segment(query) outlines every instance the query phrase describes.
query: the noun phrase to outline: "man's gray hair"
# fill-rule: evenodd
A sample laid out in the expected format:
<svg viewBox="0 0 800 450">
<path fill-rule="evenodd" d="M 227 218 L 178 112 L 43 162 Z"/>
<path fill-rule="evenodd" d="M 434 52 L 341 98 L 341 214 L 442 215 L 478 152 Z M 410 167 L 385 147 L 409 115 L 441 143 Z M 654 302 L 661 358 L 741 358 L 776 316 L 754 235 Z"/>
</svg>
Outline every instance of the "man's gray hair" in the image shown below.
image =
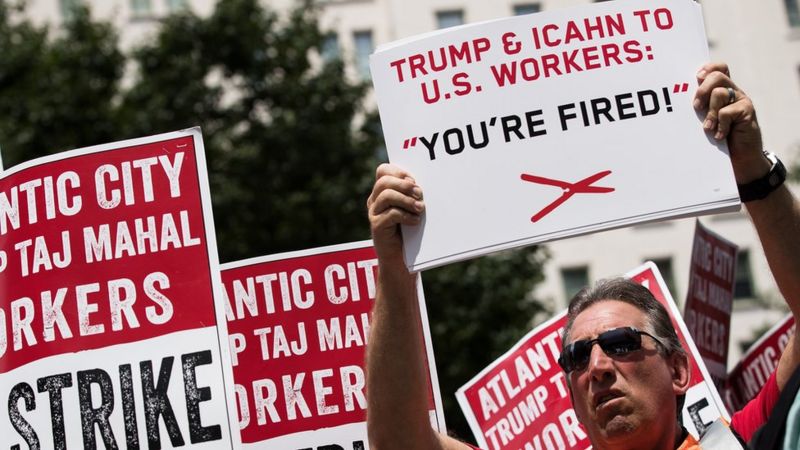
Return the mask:
<svg viewBox="0 0 800 450">
<path fill-rule="evenodd" d="M 593 305 L 603 301 L 615 300 L 630 304 L 644 313 L 647 321 L 645 331 L 654 335 L 663 346 L 658 346 L 659 350 L 668 355 L 676 352 L 685 354 L 665 307 L 659 302 L 647 288 L 626 278 L 612 278 L 600 280 L 591 286 L 585 287 L 571 299 L 568 310 L 567 321 L 562 338 L 562 350 L 570 341 L 570 332 L 576 318 L 579 314 Z"/>
</svg>

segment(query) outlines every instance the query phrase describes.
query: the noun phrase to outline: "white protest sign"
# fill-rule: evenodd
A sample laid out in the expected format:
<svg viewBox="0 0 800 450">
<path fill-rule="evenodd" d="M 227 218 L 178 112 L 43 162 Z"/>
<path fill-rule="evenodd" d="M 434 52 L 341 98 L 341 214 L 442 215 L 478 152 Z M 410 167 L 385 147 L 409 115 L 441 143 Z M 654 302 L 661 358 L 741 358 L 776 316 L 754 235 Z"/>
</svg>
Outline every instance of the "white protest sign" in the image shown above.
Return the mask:
<svg viewBox="0 0 800 450">
<path fill-rule="evenodd" d="M 504 249 L 653 220 L 738 208 L 738 195 L 725 146 L 708 138 L 692 105 L 698 68 L 709 59 L 700 6 L 692 0 L 618 0 L 458 27 L 394 43 L 378 50 L 371 58 L 372 75 L 390 162 L 410 171 L 424 192 L 426 209 L 421 226 L 403 227 L 406 262 L 411 269 L 419 270 Z"/>
<path fill-rule="evenodd" d="M 232 376 L 203 144 L 199 128 L 66 152 L 14 166 L 0 175 L 0 397 L 4 411 L 0 416 L 0 435 L 5 449 L 150 448 L 190 446 L 203 449 L 239 448 L 239 435 L 235 415 Z"/>
<path fill-rule="evenodd" d="M 371 240 L 269 256 L 224 264 L 222 274 L 226 295 L 228 326 L 242 437 L 244 448 L 308 449 L 321 450 L 364 450 L 369 448 L 366 426 L 366 385 L 364 356 L 369 334 L 372 306 L 375 299 L 378 264 Z M 426 355 L 429 409 L 432 427 L 445 431 L 444 418 L 421 283 L 418 281 L 419 329 L 426 347 L 419 350 Z"/>
<path fill-rule="evenodd" d="M 557 362 L 561 346 L 561 335 L 566 322 L 566 310 L 530 332 L 508 351 L 457 391 L 457 398 L 480 447 L 487 450 L 542 448 L 585 449 L 590 446 L 587 434 L 579 422 L 571 403 L 565 377 Z M 625 275 L 650 289 L 656 299 L 666 307 L 692 366 L 691 385 L 687 393 L 683 411 L 683 424 L 693 435 L 698 436 L 718 418 L 730 419 L 672 298 L 655 265 L 649 262 Z"/>
</svg>

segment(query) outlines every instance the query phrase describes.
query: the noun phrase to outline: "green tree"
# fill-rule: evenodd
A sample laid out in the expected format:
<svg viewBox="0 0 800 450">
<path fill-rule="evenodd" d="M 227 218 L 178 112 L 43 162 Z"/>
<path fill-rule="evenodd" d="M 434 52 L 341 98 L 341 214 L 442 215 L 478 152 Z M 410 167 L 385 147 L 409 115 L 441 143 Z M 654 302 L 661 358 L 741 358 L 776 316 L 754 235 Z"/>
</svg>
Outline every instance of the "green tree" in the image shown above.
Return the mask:
<svg viewBox="0 0 800 450">
<path fill-rule="evenodd" d="M 365 238 L 364 200 L 378 143 L 376 117 L 361 110 L 360 104 L 368 85 L 348 81 L 341 61 L 314 65 L 308 55 L 317 53 L 324 38 L 316 23 L 315 9 L 306 3 L 283 18 L 261 6 L 257 0 L 222 0 L 207 19 L 187 14 L 169 17 L 154 41 L 137 50 L 134 55 L 139 71 L 136 84 L 124 96 L 121 108 L 128 135 L 148 134 L 201 124 L 205 135 L 221 259 L 227 260 Z"/>
<path fill-rule="evenodd" d="M 118 137 L 114 120 L 114 100 L 117 93 L 124 66 L 124 57 L 118 49 L 116 32 L 109 25 L 91 22 L 86 8 L 78 8 L 70 21 L 66 23 L 64 29 L 57 32 L 19 20 L 23 5 L 2 1 L 0 5 L 0 113 L 0 142 L 6 167 L 28 159 L 82 146 L 110 141 Z"/>
<path fill-rule="evenodd" d="M 544 311 L 541 303 L 533 298 L 531 290 L 543 277 L 540 269 L 547 255 L 541 247 L 532 247 L 520 250 L 508 251 L 431 270 L 422 274 L 423 287 L 429 319 L 447 425 L 452 434 L 460 438 L 470 438 L 472 434 L 455 397 L 456 390 L 505 352 L 530 330 L 532 318 Z"/>
<path fill-rule="evenodd" d="M 0 0 L 0 131 L 0 143 L 7 166 L 56 151 L 197 126 L 203 129 L 221 261 L 365 239 L 369 236 L 364 204 L 372 184 L 380 139 L 376 114 L 361 107 L 368 85 L 348 80 L 341 59 L 323 63 L 317 58 L 324 36 L 317 23 L 317 10 L 307 1 L 285 16 L 264 8 L 258 0 L 220 0 L 209 17 L 199 17 L 188 12 L 166 18 L 157 34 L 127 56 L 118 49 L 117 33 L 109 24 L 93 21 L 87 9 L 78 9 L 66 26 L 55 30 L 31 25 L 8 0 Z M 423 275 L 441 387 L 449 425 L 461 437 L 471 436 L 454 397 L 455 390 L 508 348 L 529 329 L 530 319 L 542 308 L 529 294 L 541 275 L 542 250 L 531 249 L 492 256 L 432 270 Z"/>
</svg>

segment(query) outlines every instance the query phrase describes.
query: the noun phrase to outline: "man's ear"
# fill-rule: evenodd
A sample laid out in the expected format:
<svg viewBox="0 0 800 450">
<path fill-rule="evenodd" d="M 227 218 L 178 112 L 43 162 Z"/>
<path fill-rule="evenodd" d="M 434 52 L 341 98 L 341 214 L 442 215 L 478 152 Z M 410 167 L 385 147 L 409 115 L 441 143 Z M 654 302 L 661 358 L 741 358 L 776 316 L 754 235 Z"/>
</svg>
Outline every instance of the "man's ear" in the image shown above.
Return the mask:
<svg viewBox="0 0 800 450">
<path fill-rule="evenodd" d="M 685 394 L 688 390 L 690 385 L 691 371 L 690 363 L 687 355 L 679 352 L 675 352 L 668 358 L 671 365 L 673 386 L 674 393 L 677 395 Z"/>
</svg>

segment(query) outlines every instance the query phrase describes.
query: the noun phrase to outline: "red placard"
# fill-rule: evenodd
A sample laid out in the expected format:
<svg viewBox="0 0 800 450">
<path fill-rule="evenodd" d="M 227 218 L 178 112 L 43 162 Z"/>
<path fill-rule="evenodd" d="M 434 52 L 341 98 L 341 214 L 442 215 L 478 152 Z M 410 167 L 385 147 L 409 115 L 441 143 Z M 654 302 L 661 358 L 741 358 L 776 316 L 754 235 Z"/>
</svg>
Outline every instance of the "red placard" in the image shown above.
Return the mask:
<svg viewBox="0 0 800 450">
<path fill-rule="evenodd" d="M 690 269 L 690 277 L 684 315 L 687 327 L 694 340 L 707 367 L 717 386 L 721 386 L 727 374 L 728 347 L 730 336 L 730 326 L 734 288 L 738 247 L 705 227 L 697 220 Z"/>
<path fill-rule="evenodd" d="M 557 363 L 560 352 L 562 327 L 566 324 L 566 310 L 527 334 L 510 350 L 458 390 L 457 397 L 479 445 L 488 450 L 535 448 L 585 449 L 590 446 L 589 440 L 572 407 L 564 375 Z M 649 288 L 653 294 L 667 309 L 693 367 L 691 387 L 687 393 L 684 411 L 684 424 L 695 436 L 720 416 L 729 418 L 691 340 L 675 305 L 654 263 L 646 263 L 625 276 Z"/>
<path fill-rule="evenodd" d="M 788 314 L 784 319 L 769 330 L 755 343 L 751 346 L 738 364 L 732 369 L 728 375 L 723 396 L 727 406 L 731 410 L 739 410 L 758 394 L 776 368 L 783 351 L 795 329 L 795 322 L 792 315 Z"/>
<path fill-rule="evenodd" d="M 228 410 L 233 398 L 225 392 L 231 381 L 227 348 L 219 346 L 226 331 L 221 298 L 215 307 L 216 292 L 220 292 L 217 257 L 200 129 L 194 129 L 67 152 L 23 164 L 3 173 L 0 182 L 0 392 L 9 413 L 0 414 L 0 436 L 11 445 L 47 448 L 121 447 L 196 444 L 203 448 L 231 448 L 238 444 L 238 433 L 232 433 Z"/>
<path fill-rule="evenodd" d="M 531 444 L 534 448 L 552 448 L 583 449 L 590 445 L 587 435 L 578 421 L 571 404 L 564 374 L 556 362 L 560 353 L 562 329 L 566 322 L 566 313 L 563 312 L 531 332 L 509 351 L 457 392 L 457 397 L 481 448 L 492 450 L 503 449 L 519 449 Z"/>
<path fill-rule="evenodd" d="M 371 309 L 376 295 L 377 259 L 370 241 L 355 243 L 253 259 L 223 265 L 222 277 L 226 292 L 228 324 L 243 444 L 255 448 L 325 448 L 367 449 L 364 353 L 369 333 Z M 424 337 L 428 362 L 429 406 L 433 427 L 444 431 L 444 423 L 424 303 L 421 295 L 419 328 Z"/>
</svg>

